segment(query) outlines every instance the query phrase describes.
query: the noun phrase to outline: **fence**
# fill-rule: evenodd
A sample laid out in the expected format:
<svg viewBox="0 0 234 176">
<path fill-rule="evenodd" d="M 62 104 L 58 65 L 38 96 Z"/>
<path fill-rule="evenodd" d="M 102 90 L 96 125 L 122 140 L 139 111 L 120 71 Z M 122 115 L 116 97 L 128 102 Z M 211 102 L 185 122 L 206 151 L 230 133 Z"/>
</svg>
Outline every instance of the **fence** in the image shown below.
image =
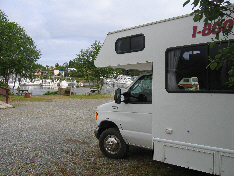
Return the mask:
<svg viewBox="0 0 234 176">
<path fill-rule="evenodd" d="M 11 90 L 2 86 L 0 86 L 0 95 L 7 97 L 6 98 L 6 102 L 8 105 L 8 97 L 9 99 L 8 92 Z"/>
</svg>

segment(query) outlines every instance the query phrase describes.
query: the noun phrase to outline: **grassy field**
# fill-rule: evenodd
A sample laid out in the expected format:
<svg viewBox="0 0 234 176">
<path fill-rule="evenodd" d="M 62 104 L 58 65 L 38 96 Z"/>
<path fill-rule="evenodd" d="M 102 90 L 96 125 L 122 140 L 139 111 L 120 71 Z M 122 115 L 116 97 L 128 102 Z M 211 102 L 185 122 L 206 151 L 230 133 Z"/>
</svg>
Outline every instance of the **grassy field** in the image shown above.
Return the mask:
<svg viewBox="0 0 234 176">
<path fill-rule="evenodd" d="M 39 101 L 47 101 L 47 102 L 51 101 L 55 99 L 70 99 L 68 98 L 75 99 L 104 99 L 104 98 L 108 99 L 112 99 L 113 97 L 113 95 L 105 94 L 106 95 L 100 94 L 97 95 L 95 94 L 91 95 L 73 95 L 69 96 L 59 95 L 33 95 L 29 98 L 25 98 L 25 96 L 10 95 L 8 101 L 9 105 L 11 102 L 20 101 L 28 101 L 32 102 Z M 0 101 L 5 102 L 6 100 L 6 98 L 2 96 L 0 96 Z"/>
</svg>

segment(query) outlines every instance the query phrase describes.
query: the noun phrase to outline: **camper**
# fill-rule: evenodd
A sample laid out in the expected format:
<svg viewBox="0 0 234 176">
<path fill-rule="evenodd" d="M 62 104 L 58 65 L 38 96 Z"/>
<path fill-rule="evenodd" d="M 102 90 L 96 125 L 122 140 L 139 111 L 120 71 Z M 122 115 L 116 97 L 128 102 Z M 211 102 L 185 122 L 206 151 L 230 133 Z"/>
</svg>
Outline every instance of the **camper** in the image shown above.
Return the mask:
<svg viewBox="0 0 234 176">
<path fill-rule="evenodd" d="M 105 156 L 111 158 L 120 158 L 124 157 L 128 150 L 128 146 L 137 146 L 147 148 L 153 150 L 153 160 L 159 161 L 200 171 L 216 175 L 222 175 L 227 176 L 234 175 L 234 110 L 233 106 L 234 98 L 234 87 L 229 87 L 227 83 L 230 77 L 228 73 L 232 63 L 227 61 L 220 69 L 211 70 L 208 65 L 210 64 L 209 57 L 213 58 L 219 53 L 219 49 L 224 48 L 234 42 L 234 36 L 230 36 L 228 41 L 217 42 L 215 46 L 211 47 L 210 43 L 219 30 L 223 30 L 233 25 L 233 18 L 226 19 L 222 24 L 206 25 L 202 22 L 194 22 L 192 15 L 185 15 L 177 17 L 133 27 L 108 33 L 103 45 L 95 61 L 96 67 L 107 67 L 125 69 L 135 69 L 144 71 L 144 74 L 135 79 L 126 90 L 117 89 L 115 92 L 114 101 L 97 107 L 96 112 L 96 119 L 97 127 L 95 130 L 95 134 L 99 142 L 100 149 Z M 211 28 L 216 30 L 211 31 Z"/>
</svg>

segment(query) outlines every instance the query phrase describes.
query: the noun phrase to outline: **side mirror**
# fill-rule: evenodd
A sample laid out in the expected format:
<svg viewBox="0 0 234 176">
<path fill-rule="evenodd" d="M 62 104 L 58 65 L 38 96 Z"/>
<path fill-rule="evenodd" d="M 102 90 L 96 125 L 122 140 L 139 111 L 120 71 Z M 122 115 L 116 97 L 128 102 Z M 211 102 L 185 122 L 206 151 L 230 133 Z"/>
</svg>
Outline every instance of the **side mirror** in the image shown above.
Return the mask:
<svg viewBox="0 0 234 176">
<path fill-rule="evenodd" d="M 115 103 L 120 104 L 121 102 L 121 89 L 119 88 L 115 90 L 115 94 L 114 97 Z"/>
</svg>

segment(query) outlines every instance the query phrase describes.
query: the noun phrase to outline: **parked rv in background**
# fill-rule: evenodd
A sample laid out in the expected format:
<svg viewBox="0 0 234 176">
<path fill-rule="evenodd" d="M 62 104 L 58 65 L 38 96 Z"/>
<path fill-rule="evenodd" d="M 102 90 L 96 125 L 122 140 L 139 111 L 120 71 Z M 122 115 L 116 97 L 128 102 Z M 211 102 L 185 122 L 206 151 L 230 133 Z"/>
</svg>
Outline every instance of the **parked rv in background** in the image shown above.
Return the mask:
<svg viewBox="0 0 234 176">
<path fill-rule="evenodd" d="M 234 42 L 234 35 L 230 36 L 229 42 L 225 41 L 218 43 L 211 49 L 210 44 L 221 26 L 225 28 L 233 26 L 233 18 L 226 19 L 220 26 L 205 25 L 201 22 L 194 23 L 192 16 L 186 15 L 117 31 L 108 33 L 100 52 L 95 62 L 96 67 L 109 67 L 113 68 L 145 70 L 146 73 L 138 77 L 124 93 L 121 89 L 116 89 L 115 101 L 99 106 L 96 111 L 96 122 L 98 126 L 94 133 L 99 140 L 99 146 L 104 155 L 111 158 L 122 158 L 126 153 L 130 145 L 138 146 L 148 148 L 154 150 L 153 159 L 159 161 L 208 173 L 227 176 L 234 175 L 234 110 L 233 106 L 234 98 L 234 87 L 229 87 L 226 83 L 230 76 L 227 72 L 233 62 L 228 62 L 217 70 L 212 70 L 206 67 L 209 63 L 208 56 L 213 58 L 218 54 L 218 50 Z M 210 31 L 211 27 L 216 29 L 212 32 Z"/>
<path fill-rule="evenodd" d="M 177 84 L 180 86 L 184 88 L 184 89 L 191 90 L 199 90 L 199 85 L 198 78 L 196 77 L 192 77 L 190 78 L 184 78 Z"/>
</svg>

